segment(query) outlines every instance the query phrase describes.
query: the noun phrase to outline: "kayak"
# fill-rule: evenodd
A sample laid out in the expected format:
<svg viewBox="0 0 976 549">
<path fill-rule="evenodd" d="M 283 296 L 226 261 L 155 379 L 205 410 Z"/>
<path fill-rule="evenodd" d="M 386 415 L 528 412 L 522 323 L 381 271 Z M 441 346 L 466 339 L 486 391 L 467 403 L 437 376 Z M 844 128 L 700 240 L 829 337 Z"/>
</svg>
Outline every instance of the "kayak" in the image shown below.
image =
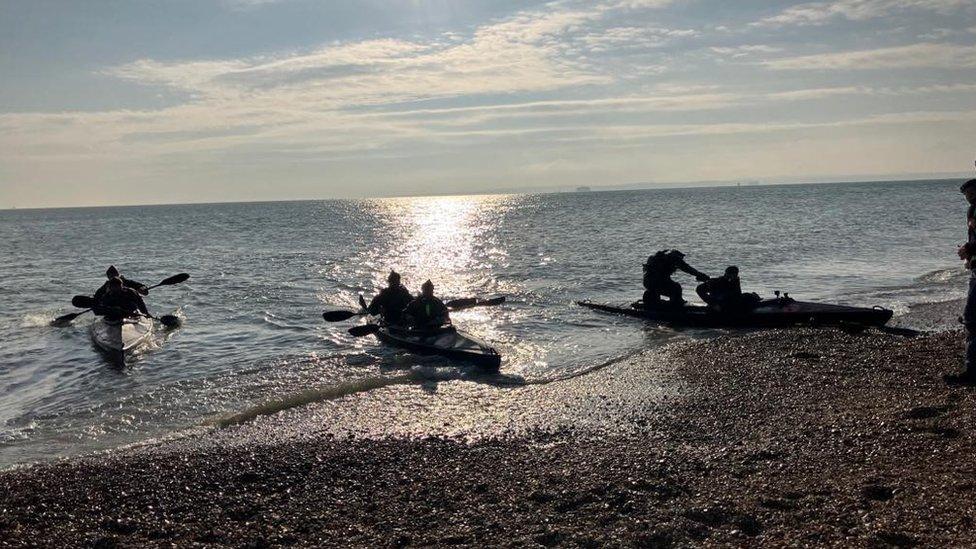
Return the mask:
<svg viewBox="0 0 976 549">
<path fill-rule="evenodd" d="M 486 370 L 497 371 L 500 367 L 501 357 L 497 351 L 482 340 L 449 325 L 432 331 L 418 331 L 406 328 L 387 326 L 383 325 L 375 333 L 380 340 L 388 344 L 405 349 L 420 355 L 437 355 L 474 364 Z"/>
<path fill-rule="evenodd" d="M 150 340 L 154 329 L 153 319 L 141 316 L 128 318 L 121 320 L 108 320 L 103 317 L 98 317 L 92 324 L 90 330 L 92 340 L 99 348 L 112 353 L 125 354 L 138 349 Z"/>
<path fill-rule="evenodd" d="M 690 327 L 725 328 L 772 328 L 802 325 L 836 325 L 883 326 L 892 318 L 893 311 L 879 307 L 869 308 L 796 301 L 788 298 L 778 298 L 763 301 L 754 309 L 738 313 L 721 313 L 703 306 L 689 305 L 679 308 L 660 308 L 646 310 L 638 304 L 620 306 L 579 300 L 578 305 L 599 311 L 641 318 L 651 321 Z"/>
</svg>

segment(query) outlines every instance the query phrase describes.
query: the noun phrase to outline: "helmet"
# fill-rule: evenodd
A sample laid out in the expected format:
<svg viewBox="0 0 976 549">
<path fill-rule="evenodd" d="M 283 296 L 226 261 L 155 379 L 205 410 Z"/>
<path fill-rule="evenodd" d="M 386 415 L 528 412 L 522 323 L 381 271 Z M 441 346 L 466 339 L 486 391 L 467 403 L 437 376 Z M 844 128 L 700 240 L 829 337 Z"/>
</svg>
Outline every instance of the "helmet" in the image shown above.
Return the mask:
<svg viewBox="0 0 976 549">
<path fill-rule="evenodd" d="M 733 265 L 734 266 L 728 266 L 725 270 L 725 274 L 727 275 L 738 276 L 739 272 L 739 268 L 738 267 Z"/>
<path fill-rule="evenodd" d="M 118 269 L 113 265 L 111 265 L 106 271 L 106 277 L 110 279 L 115 277 L 119 277 L 120 273 Z"/>
<path fill-rule="evenodd" d="M 401 275 L 393 270 L 391 270 L 389 274 L 387 279 L 388 283 L 392 285 L 399 284 L 401 281 Z"/>
<path fill-rule="evenodd" d="M 972 179 L 967 181 L 961 185 L 960 190 L 961 193 L 965 193 L 968 189 L 976 187 L 976 179 Z"/>
</svg>

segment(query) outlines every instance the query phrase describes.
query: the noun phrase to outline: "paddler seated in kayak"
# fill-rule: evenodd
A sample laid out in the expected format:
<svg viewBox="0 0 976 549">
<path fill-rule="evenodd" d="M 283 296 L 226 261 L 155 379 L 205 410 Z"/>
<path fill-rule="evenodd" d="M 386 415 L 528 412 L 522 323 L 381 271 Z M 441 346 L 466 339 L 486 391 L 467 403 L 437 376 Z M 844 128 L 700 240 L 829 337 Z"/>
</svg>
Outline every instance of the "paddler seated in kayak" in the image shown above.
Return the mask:
<svg viewBox="0 0 976 549">
<path fill-rule="evenodd" d="M 124 286 L 132 289 L 143 295 L 148 295 L 150 289 L 145 285 L 136 281 L 128 279 L 121 275 L 118 269 L 114 265 L 110 265 L 106 272 L 106 278 L 108 279 L 95 293 L 93 297 L 97 303 L 106 293 L 108 291 L 109 281 L 114 278 L 120 278 Z"/>
<path fill-rule="evenodd" d="M 133 289 L 125 286 L 123 280 L 118 276 L 107 281 L 107 290 L 95 304 L 92 311 L 97 315 L 103 316 L 109 320 L 119 320 L 123 318 L 134 316 L 138 313 L 151 317 L 146 305 L 140 294 Z"/>
<path fill-rule="evenodd" d="M 723 276 L 709 279 L 698 286 L 695 291 L 711 309 L 726 313 L 747 311 L 755 307 L 760 302 L 760 297 L 756 293 L 743 294 L 739 277 L 739 268 L 735 266 L 730 266 L 726 268 Z"/>
<path fill-rule="evenodd" d="M 428 279 L 422 286 L 422 294 L 409 303 L 404 313 L 409 325 L 415 329 L 428 330 L 439 328 L 450 323 L 449 313 L 447 307 L 441 300 L 434 296 L 434 284 Z"/>
<path fill-rule="evenodd" d="M 402 324 L 404 311 L 413 300 L 413 296 L 401 283 L 401 275 L 392 270 L 388 276 L 388 286 L 382 290 L 371 301 L 366 310 L 372 315 L 380 314 L 383 320 L 389 325 L 397 325 Z"/>
<path fill-rule="evenodd" d="M 643 284 L 645 288 L 643 299 L 644 308 L 653 308 L 660 307 L 665 303 L 661 300 L 662 296 L 668 297 L 667 305 L 673 307 L 682 307 L 685 303 L 682 297 L 682 288 L 680 284 L 670 278 L 679 270 L 694 276 L 700 283 L 710 279 L 707 275 L 689 266 L 684 260 L 685 255 L 677 250 L 661 250 L 650 256 L 644 266 Z"/>
</svg>

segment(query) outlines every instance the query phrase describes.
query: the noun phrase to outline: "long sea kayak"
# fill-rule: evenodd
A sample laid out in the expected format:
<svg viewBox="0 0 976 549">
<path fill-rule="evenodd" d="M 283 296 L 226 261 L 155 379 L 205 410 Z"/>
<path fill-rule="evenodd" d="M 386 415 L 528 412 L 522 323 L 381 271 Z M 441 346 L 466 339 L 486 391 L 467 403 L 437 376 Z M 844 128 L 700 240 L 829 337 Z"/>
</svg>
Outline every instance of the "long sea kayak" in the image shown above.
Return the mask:
<svg viewBox="0 0 976 549">
<path fill-rule="evenodd" d="M 418 331 L 399 327 L 381 326 L 375 335 L 382 341 L 388 344 L 405 349 L 420 355 L 437 355 L 477 365 L 485 370 L 496 371 L 500 368 L 501 357 L 495 349 L 482 340 L 476 337 L 450 326 L 445 327 L 432 331 Z"/>
<path fill-rule="evenodd" d="M 894 314 L 891 310 L 879 307 L 869 308 L 795 301 L 791 299 L 778 298 L 763 301 L 755 308 L 746 312 L 727 314 L 720 313 L 703 306 L 690 305 L 680 308 L 658 308 L 646 310 L 638 304 L 615 305 L 578 300 L 577 305 L 605 312 L 625 315 L 677 326 L 721 328 L 771 328 L 804 325 L 837 325 L 884 326 Z"/>
<path fill-rule="evenodd" d="M 91 325 L 90 332 L 93 342 L 102 349 L 108 352 L 122 355 L 137 350 L 150 340 L 154 330 L 153 319 L 140 316 L 121 320 L 107 320 L 103 317 L 98 317 Z"/>
</svg>

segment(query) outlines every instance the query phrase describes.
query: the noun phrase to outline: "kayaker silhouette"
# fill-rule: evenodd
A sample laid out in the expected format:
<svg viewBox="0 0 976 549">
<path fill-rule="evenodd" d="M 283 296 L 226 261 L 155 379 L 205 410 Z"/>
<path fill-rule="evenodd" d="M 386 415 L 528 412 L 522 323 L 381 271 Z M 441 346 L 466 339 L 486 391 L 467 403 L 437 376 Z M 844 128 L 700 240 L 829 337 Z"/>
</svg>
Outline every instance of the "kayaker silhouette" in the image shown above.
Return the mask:
<svg viewBox="0 0 976 549">
<path fill-rule="evenodd" d="M 945 380 L 950 383 L 976 384 L 976 179 L 970 179 L 959 188 L 970 205 L 967 212 L 967 221 L 968 233 L 967 242 L 958 248 L 958 257 L 965 262 L 966 267 L 970 272 L 967 300 L 962 318 L 967 334 L 967 344 L 965 356 L 965 370 L 960 374 L 945 376 Z"/>
<path fill-rule="evenodd" d="M 92 311 L 97 315 L 103 316 L 110 320 L 120 320 L 140 313 L 148 317 L 151 316 L 141 295 L 133 289 L 125 286 L 122 278 L 116 277 L 106 282 L 107 289 Z"/>
<path fill-rule="evenodd" d="M 679 270 L 694 276 L 700 282 L 704 282 L 710 279 L 707 275 L 689 266 L 684 260 L 685 254 L 677 250 L 661 250 L 650 256 L 644 266 L 643 283 L 645 290 L 643 297 L 643 308 L 654 308 L 666 305 L 672 307 L 682 307 L 685 303 L 682 294 L 682 286 L 670 278 Z M 669 298 L 666 303 L 661 300 L 662 296 Z"/>
<path fill-rule="evenodd" d="M 407 306 L 413 301 L 413 297 L 407 288 L 401 284 L 401 275 L 391 270 L 387 280 L 389 285 L 375 296 L 367 307 L 367 311 L 372 315 L 380 314 L 383 320 L 389 325 L 398 325 L 403 323 L 403 313 Z"/>
<path fill-rule="evenodd" d="M 762 300 L 756 293 L 742 294 L 738 266 L 728 266 L 722 277 L 711 278 L 698 286 L 696 291 L 700 298 L 713 310 L 725 313 L 744 312 L 752 309 Z"/>
<path fill-rule="evenodd" d="M 445 304 L 438 298 L 434 296 L 434 284 L 428 279 L 422 286 L 422 294 L 409 303 L 405 311 L 405 315 L 412 327 L 419 329 L 435 329 L 450 323 L 449 313 Z"/>
<path fill-rule="evenodd" d="M 106 271 L 106 278 L 108 279 L 94 294 L 93 298 L 96 303 L 100 301 L 108 291 L 109 283 L 113 278 L 117 278 L 121 279 L 124 286 L 132 289 L 143 295 L 148 295 L 149 289 L 147 286 L 139 282 L 125 278 L 114 265 L 110 265 Z"/>
</svg>

